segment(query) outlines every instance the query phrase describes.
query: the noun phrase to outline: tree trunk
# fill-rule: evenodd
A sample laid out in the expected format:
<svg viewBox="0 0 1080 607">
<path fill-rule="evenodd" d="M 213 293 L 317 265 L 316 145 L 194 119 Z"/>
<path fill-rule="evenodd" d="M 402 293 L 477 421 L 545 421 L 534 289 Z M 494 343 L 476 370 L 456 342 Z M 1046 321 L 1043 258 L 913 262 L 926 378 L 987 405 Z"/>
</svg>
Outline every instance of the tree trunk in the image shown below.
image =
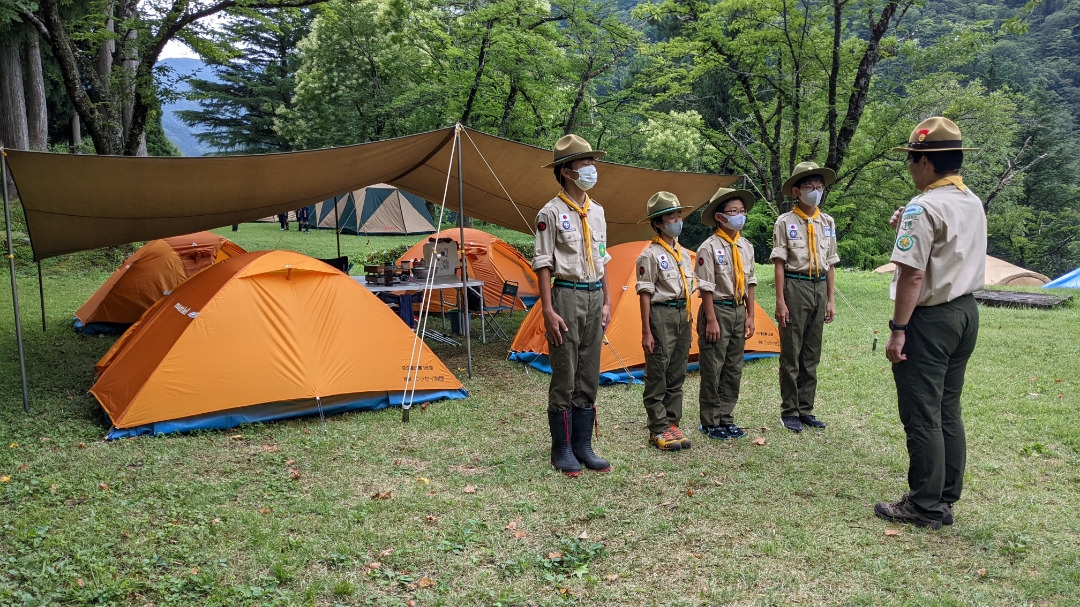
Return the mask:
<svg viewBox="0 0 1080 607">
<path fill-rule="evenodd" d="M 30 31 L 27 44 L 26 67 L 26 91 L 29 145 L 30 149 L 37 151 L 45 151 L 48 143 L 48 119 L 45 95 L 45 89 L 40 50 L 40 40 L 36 31 Z"/>
<path fill-rule="evenodd" d="M 0 43 L 0 144 L 11 149 L 29 149 L 29 140 L 25 100 L 25 93 L 19 44 L 9 36 Z"/>
<path fill-rule="evenodd" d="M 110 87 L 112 64 L 113 66 L 113 56 L 115 49 L 115 42 L 112 38 L 108 38 L 102 45 L 98 52 L 95 67 L 102 87 L 104 91 L 108 91 Z M 112 18 L 114 6 L 111 1 L 104 9 L 108 17 L 105 24 L 105 30 L 109 32 L 115 32 L 115 23 L 113 17 Z"/>
<path fill-rule="evenodd" d="M 511 82 L 511 86 L 504 107 L 504 111 L 500 123 L 498 134 L 499 138 L 506 138 L 509 128 L 513 111 L 519 91 L 517 80 L 515 77 Z"/>
<path fill-rule="evenodd" d="M 72 135 L 71 140 L 72 149 L 73 153 L 79 153 L 79 148 L 81 144 L 81 123 L 78 112 L 72 115 L 71 126 Z"/>
<path fill-rule="evenodd" d="M 490 20 L 486 22 L 486 30 L 483 38 L 481 42 L 478 58 L 478 64 L 473 83 L 471 87 L 459 122 L 464 125 L 468 125 L 472 110 L 485 69 L 487 49 L 489 45 L 494 21 Z"/>
</svg>

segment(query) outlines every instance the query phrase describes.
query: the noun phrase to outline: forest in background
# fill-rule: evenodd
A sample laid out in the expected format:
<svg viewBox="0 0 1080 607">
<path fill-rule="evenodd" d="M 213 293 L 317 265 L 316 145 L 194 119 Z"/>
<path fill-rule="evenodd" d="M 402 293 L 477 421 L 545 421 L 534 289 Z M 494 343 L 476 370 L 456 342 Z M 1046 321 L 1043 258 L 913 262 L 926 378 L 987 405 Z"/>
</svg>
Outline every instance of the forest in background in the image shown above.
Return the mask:
<svg viewBox="0 0 1080 607">
<path fill-rule="evenodd" d="M 118 154 L 177 154 L 161 127 L 161 103 L 177 95 L 177 76 L 156 63 L 167 41 L 184 42 L 215 68 L 215 78 L 186 82 L 201 107 L 182 116 L 203 131 L 201 142 L 223 153 L 260 153 L 345 145 L 417 133 L 460 123 L 482 131 L 547 148 L 562 134 L 575 131 L 609 153 L 606 160 L 652 168 L 747 175 L 746 186 L 760 197 L 744 232 L 766 257 L 774 218 L 791 205 L 776 191 L 798 161 L 813 160 L 838 171 L 823 208 L 837 219 L 842 264 L 867 269 L 887 260 L 894 236 L 884 225 L 890 212 L 914 194 L 904 163 L 890 148 L 905 140 L 918 120 L 941 113 L 960 124 L 966 144 L 980 147 L 966 156 L 964 179 L 983 198 L 989 218 L 990 253 L 1053 277 L 1080 266 L 1080 0 L 939 1 L 831 0 L 596 1 L 479 0 L 456 2 L 417 0 L 116 0 L 68 3 L 57 0 L 0 0 L 0 137 L 9 147 Z M 706 236 L 703 227 L 688 231 L 683 243 L 692 247 Z M 643 201 L 600 201 L 645 206 Z"/>
</svg>

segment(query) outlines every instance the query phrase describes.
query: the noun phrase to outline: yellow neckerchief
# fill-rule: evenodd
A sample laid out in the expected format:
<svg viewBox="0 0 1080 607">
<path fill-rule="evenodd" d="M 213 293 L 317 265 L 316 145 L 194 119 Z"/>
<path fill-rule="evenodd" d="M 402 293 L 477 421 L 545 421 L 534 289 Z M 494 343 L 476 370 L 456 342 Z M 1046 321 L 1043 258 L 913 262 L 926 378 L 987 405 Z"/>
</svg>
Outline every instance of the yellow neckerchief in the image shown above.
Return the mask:
<svg viewBox="0 0 1080 607">
<path fill-rule="evenodd" d="M 735 284 L 735 293 L 734 301 L 738 302 L 743 300 L 746 294 L 745 273 L 745 268 L 742 261 L 740 251 L 737 242 L 741 236 L 741 232 L 736 232 L 734 237 L 729 236 L 722 228 L 719 228 L 713 233 L 722 239 L 731 246 L 731 262 L 733 265 L 733 273 Z"/>
<path fill-rule="evenodd" d="M 591 233 L 587 215 L 591 202 L 591 198 L 585 193 L 585 203 L 582 207 L 578 207 L 574 201 L 564 191 L 560 191 L 559 198 L 564 202 L 575 212 L 579 214 L 583 228 L 583 236 L 585 241 L 586 255 L 591 277 L 595 277 L 597 273 L 593 257 Z"/>
<path fill-rule="evenodd" d="M 923 193 L 928 192 L 933 189 L 947 185 L 953 185 L 962 191 L 967 191 L 967 188 L 963 182 L 962 177 L 958 175 L 950 175 L 936 181 L 924 188 Z"/>
<path fill-rule="evenodd" d="M 815 207 L 813 214 L 808 216 L 803 212 L 797 202 L 793 208 L 793 212 L 807 223 L 808 245 L 810 267 L 808 272 L 810 276 L 820 275 L 822 270 L 819 258 L 814 229 L 813 220 L 820 218 L 820 209 Z"/>
<path fill-rule="evenodd" d="M 678 271 L 684 290 L 683 292 L 687 300 L 687 304 L 686 308 L 688 316 L 688 320 L 692 323 L 693 319 L 690 303 L 690 289 L 686 279 L 682 264 L 682 249 L 676 240 L 676 245 L 677 249 L 674 249 L 670 246 L 658 236 L 654 236 L 651 242 L 659 244 L 673 257 L 677 264 Z"/>
</svg>

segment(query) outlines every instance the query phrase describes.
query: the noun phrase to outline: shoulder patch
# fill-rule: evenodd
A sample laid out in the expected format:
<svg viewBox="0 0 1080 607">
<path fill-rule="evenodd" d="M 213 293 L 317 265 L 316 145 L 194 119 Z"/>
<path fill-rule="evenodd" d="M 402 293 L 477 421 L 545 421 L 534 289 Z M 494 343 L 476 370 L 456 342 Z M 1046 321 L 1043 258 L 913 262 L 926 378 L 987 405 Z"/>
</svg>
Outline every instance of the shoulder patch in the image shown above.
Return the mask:
<svg viewBox="0 0 1080 607">
<path fill-rule="evenodd" d="M 698 259 L 698 266 L 703 265 L 705 264 L 705 260 L 703 256 L 699 256 Z"/>
<path fill-rule="evenodd" d="M 904 218 L 917 216 L 924 213 L 924 207 L 918 204 L 910 204 L 905 207 L 903 215 Z"/>
<path fill-rule="evenodd" d="M 896 248 L 901 251 L 907 251 L 911 249 L 914 245 L 915 241 L 915 237 L 911 235 L 902 235 L 897 239 L 896 244 Z"/>
<path fill-rule="evenodd" d="M 639 266 L 638 271 L 639 275 L 644 275 L 645 271 L 645 269 L 643 266 Z"/>
<path fill-rule="evenodd" d="M 541 221 L 537 223 L 537 227 L 539 231 L 546 231 L 547 227 L 547 226 L 546 222 Z"/>
</svg>

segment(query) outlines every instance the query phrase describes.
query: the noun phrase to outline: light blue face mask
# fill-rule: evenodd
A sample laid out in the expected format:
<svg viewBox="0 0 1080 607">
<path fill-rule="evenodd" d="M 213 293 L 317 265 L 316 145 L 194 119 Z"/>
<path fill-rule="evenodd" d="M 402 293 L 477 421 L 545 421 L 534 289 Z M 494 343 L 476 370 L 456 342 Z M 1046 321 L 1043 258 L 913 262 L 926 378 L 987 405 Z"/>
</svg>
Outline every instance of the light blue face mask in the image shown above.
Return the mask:
<svg viewBox="0 0 1080 607">
<path fill-rule="evenodd" d="M 740 214 L 735 216 L 730 216 L 724 215 L 726 227 L 735 231 L 740 231 L 745 225 L 747 216 L 743 214 Z"/>
<path fill-rule="evenodd" d="M 683 228 L 684 222 L 680 220 L 672 223 L 664 223 L 661 229 L 665 235 L 671 238 L 676 238 L 680 235 Z"/>
</svg>

